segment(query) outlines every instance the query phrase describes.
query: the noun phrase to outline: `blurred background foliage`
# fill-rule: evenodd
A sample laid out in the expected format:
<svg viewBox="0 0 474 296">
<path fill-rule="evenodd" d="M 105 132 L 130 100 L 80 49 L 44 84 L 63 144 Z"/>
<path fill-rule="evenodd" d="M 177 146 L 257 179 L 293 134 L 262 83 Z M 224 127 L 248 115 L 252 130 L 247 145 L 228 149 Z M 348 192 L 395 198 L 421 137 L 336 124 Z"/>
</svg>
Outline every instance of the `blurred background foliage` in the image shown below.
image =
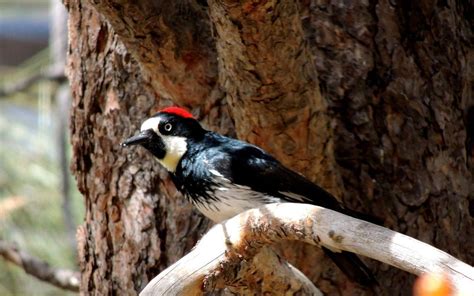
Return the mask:
<svg viewBox="0 0 474 296">
<path fill-rule="evenodd" d="M 57 91 L 65 82 L 54 79 L 41 79 L 18 92 L 0 95 L 0 239 L 14 243 L 21 249 L 47 262 L 55 267 L 77 269 L 76 251 L 73 240 L 74 234 L 66 225 L 69 218 L 76 226 L 83 220 L 83 208 L 82 199 L 68 170 L 69 164 L 65 164 L 60 155 L 65 152 L 68 160 L 70 155 L 69 138 L 65 149 L 61 149 L 59 133 L 66 131 L 68 123 L 60 120 L 56 97 Z M 44 0 L 0 0 L 0 89 L 42 72 L 53 63 L 50 45 L 51 14 L 50 9 L 52 1 Z M 0 295 L 73 295 L 25 274 L 24 271 L 0 258 Z M 64 209 L 64 191 L 65 187 L 70 199 L 69 210 Z M 62 175 L 66 170 L 70 186 L 64 187 Z"/>
</svg>

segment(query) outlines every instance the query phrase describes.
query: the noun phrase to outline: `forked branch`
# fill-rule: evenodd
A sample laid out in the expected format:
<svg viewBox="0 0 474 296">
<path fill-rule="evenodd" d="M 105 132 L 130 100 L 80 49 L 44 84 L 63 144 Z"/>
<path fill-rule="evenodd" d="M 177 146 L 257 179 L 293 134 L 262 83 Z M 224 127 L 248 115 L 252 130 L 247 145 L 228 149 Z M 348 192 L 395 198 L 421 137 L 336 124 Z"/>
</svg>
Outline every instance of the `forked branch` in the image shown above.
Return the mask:
<svg viewBox="0 0 474 296">
<path fill-rule="evenodd" d="M 444 273 L 451 281 L 456 292 L 465 293 L 474 290 L 474 268 L 448 254 L 425 243 L 383 227 L 327 209 L 311 205 L 289 204 L 273 204 L 257 209 L 250 210 L 213 227 L 201 240 L 190 253 L 155 277 L 144 289 L 140 295 L 198 295 L 216 288 L 231 286 L 242 280 L 241 268 L 260 251 L 261 247 L 285 240 L 294 240 L 327 247 L 332 250 L 345 250 L 380 261 L 417 275 L 425 273 Z M 307 281 L 302 274 L 293 277 L 299 283 Z M 318 293 L 314 287 L 313 294 Z"/>
</svg>

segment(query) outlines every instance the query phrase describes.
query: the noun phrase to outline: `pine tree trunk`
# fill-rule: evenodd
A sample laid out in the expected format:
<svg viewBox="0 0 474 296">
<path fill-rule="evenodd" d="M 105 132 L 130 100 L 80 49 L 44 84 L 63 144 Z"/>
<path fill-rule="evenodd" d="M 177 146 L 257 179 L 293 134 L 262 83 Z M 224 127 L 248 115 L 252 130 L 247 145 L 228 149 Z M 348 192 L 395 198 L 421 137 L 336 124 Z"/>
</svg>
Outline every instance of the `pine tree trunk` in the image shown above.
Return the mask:
<svg viewBox="0 0 474 296">
<path fill-rule="evenodd" d="M 189 204 L 179 196 L 167 175 L 147 153 L 140 149 L 122 149 L 119 143 L 138 130 L 140 121 L 161 104 L 170 104 L 165 100 L 160 100 L 150 91 L 154 90 L 144 78 L 136 62 L 118 39 L 109 25 L 84 1 L 71 1 L 66 3 L 69 13 L 70 44 L 69 49 L 69 76 L 71 83 L 73 98 L 71 121 L 73 160 L 71 165 L 86 206 L 86 217 L 77 234 L 79 259 L 82 276 L 81 292 L 85 294 L 104 295 L 135 295 L 158 272 L 184 255 L 208 227 L 209 222 L 194 212 Z"/>
<path fill-rule="evenodd" d="M 283 162 L 331 191 L 351 207 L 383 218 L 386 226 L 427 242 L 471 264 L 474 260 L 473 227 L 473 189 L 474 123 L 472 27 L 466 20 L 474 8 L 458 1 L 367 1 L 235 1 L 151 1 L 103 1 L 67 0 L 70 38 L 68 75 L 71 81 L 73 100 L 71 123 L 73 154 L 72 168 L 86 205 L 86 218 L 78 232 L 79 256 L 82 275 L 81 293 L 134 295 L 161 270 L 185 254 L 210 224 L 177 193 L 166 172 L 142 149 L 121 149 L 120 142 L 137 131 L 141 121 L 155 110 L 174 102 L 190 108 L 208 128 L 258 144 L 268 150 Z M 363 289 L 356 290 L 344 275 L 315 249 L 299 245 L 282 246 L 284 253 L 328 295 L 371 294 Z M 384 295 L 409 295 L 413 277 L 404 272 L 370 261 Z"/>
<path fill-rule="evenodd" d="M 366 3 L 354 1 L 344 5 L 316 3 L 310 6 L 306 26 L 314 54 L 324 96 L 328 100 L 330 114 L 335 119 L 334 138 L 335 156 L 345 189 L 343 199 L 346 204 L 383 218 L 385 226 L 433 245 L 472 265 L 474 261 L 473 201 L 474 178 L 473 151 L 472 140 L 474 136 L 472 112 L 469 119 L 468 111 L 474 109 L 473 82 L 474 53 L 472 49 L 472 30 L 467 17 L 474 9 L 463 1 L 372 1 Z M 409 295 L 414 277 L 395 269 L 379 266 L 377 278 L 390 294 Z"/>
</svg>

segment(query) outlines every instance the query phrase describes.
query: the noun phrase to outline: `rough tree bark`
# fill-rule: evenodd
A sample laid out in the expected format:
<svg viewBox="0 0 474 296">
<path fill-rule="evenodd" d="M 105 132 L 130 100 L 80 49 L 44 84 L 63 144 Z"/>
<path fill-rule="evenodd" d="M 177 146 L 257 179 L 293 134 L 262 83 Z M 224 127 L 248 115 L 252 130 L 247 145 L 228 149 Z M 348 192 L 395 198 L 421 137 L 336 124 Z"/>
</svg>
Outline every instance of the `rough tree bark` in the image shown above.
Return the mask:
<svg viewBox="0 0 474 296">
<path fill-rule="evenodd" d="M 386 226 L 430 243 L 473 265 L 473 189 L 474 123 L 472 27 L 467 20 L 474 8 L 464 1 L 300 1 L 211 1 L 126 1 L 64 0 L 69 12 L 69 74 L 73 95 L 71 122 L 73 153 L 72 168 L 86 203 L 86 218 L 78 233 L 79 254 L 82 276 L 81 292 L 86 293 L 134 295 L 157 273 L 187 252 L 210 224 L 178 195 L 166 174 L 149 155 L 140 149 L 122 151 L 118 143 L 137 130 L 141 120 L 157 108 L 174 102 L 189 107 L 211 129 L 239 137 L 263 146 L 284 162 L 337 195 L 349 206 L 384 218 Z M 286 256 L 293 252 L 292 262 L 309 276 L 324 293 L 333 295 L 371 292 L 355 288 L 328 260 L 318 261 L 315 248 L 292 246 L 283 250 Z M 401 271 L 371 262 L 382 289 L 393 294 L 408 294 L 413 277 Z"/>
<path fill-rule="evenodd" d="M 344 2 L 314 1 L 309 7 L 309 15 L 305 22 L 314 54 L 324 96 L 328 101 L 331 117 L 335 118 L 335 155 L 345 188 L 343 199 L 345 203 L 385 218 L 385 226 L 425 241 L 473 265 L 474 259 L 473 203 L 474 173 L 472 138 L 474 98 L 473 94 L 474 60 L 472 25 L 467 21 L 473 10 L 473 6 L 463 1 L 362 1 Z M 381 266 L 379 270 L 380 281 L 384 287 L 393 287 L 402 294 L 407 294 L 413 280 L 408 274 Z"/>
</svg>

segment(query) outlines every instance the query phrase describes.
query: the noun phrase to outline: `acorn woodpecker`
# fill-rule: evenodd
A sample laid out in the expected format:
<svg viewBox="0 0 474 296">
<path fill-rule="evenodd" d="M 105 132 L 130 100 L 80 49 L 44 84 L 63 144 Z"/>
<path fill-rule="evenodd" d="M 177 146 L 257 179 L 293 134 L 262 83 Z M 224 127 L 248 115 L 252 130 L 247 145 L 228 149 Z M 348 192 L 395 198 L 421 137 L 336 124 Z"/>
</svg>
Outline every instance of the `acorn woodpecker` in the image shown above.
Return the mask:
<svg viewBox="0 0 474 296">
<path fill-rule="evenodd" d="M 299 174 L 285 167 L 276 159 L 257 146 L 221 135 L 204 129 L 196 119 L 187 111 L 178 107 L 167 107 L 143 122 L 139 134 L 124 141 L 121 146 L 141 145 L 154 155 L 167 170 L 178 190 L 204 215 L 215 222 L 226 220 L 244 211 L 270 203 L 285 202 L 306 203 L 320 206 L 347 214 L 354 213 L 345 209 L 332 195 Z M 347 252 L 335 253 L 323 247 L 324 251 L 349 278 L 363 285 L 372 285 L 375 281 L 370 271 L 355 254 Z"/>
</svg>

